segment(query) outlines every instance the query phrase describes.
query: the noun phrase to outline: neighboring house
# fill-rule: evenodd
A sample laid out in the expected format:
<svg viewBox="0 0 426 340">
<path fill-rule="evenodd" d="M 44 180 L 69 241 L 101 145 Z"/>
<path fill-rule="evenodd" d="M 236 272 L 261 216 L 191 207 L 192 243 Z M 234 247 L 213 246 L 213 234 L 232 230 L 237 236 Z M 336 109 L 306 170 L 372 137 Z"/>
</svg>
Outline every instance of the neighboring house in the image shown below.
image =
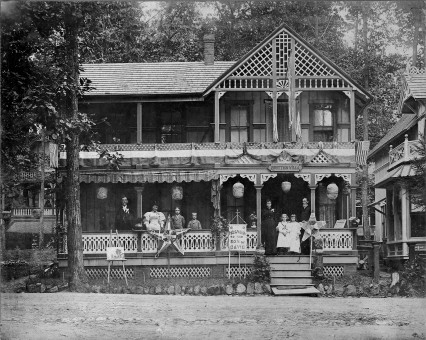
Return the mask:
<svg viewBox="0 0 426 340">
<path fill-rule="evenodd" d="M 41 176 L 40 165 L 30 171 L 27 169 L 17 169 L 14 180 L 19 183 L 18 189 L 19 195 L 7 201 L 11 212 L 11 216 L 7 228 L 6 246 L 9 250 L 18 247 L 22 249 L 27 249 L 32 247 L 35 235 L 39 235 L 40 229 L 40 220 Z M 58 163 L 58 146 L 52 141 L 46 140 L 44 153 L 45 157 L 45 185 L 44 208 L 44 217 L 43 230 L 45 234 L 51 235 L 56 221 L 55 195 L 52 190 L 56 184 L 56 170 Z M 43 154 L 42 149 L 42 144 L 40 138 L 36 138 L 31 144 L 31 152 L 34 154 Z"/>
<path fill-rule="evenodd" d="M 368 160 L 375 163 L 375 202 L 371 205 L 376 211 L 375 241 L 386 241 L 388 259 L 407 259 L 409 254 L 409 243 L 416 244 L 416 251 L 426 250 L 426 224 L 425 211 L 410 202 L 410 192 L 404 187 L 402 179 L 408 179 L 416 173 L 412 163 L 413 159 L 418 156 L 416 146 L 420 138 L 425 135 L 426 93 L 426 70 L 412 67 L 407 70 L 403 77 L 403 85 L 399 107 L 402 117 L 369 153 Z"/>
<path fill-rule="evenodd" d="M 122 157 L 120 168 L 112 171 L 108 166 L 109 161 L 94 150 L 80 152 L 81 214 L 85 254 L 104 256 L 110 230 L 118 229 L 116 217 L 121 208 L 121 196 L 126 195 L 131 213 L 140 220 L 155 202 L 167 217 L 178 206 L 188 222 L 192 212 L 197 212 L 203 230 L 187 233 L 182 242 L 183 249 L 193 257 L 185 263 L 196 265 L 227 262 L 227 243 L 216 244 L 217 252 L 211 252 L 215 241 L 209 229 L 211 217 L 220 214 L 232 221 L 237 213 L 249 224 L 251 213 L 257 215 L 258 229 L 249 229 L 247 251 L 254 251 L 260 244 L 261 211 L 269 198 L 277 213 L 295 214 L 301 218 L 303 197 L 309 199 L 311 212 L 327 224 L 323 232 L 324 251 L 339 254 L 342 260 L 330 259 L 330 270 L 342 274 L 347 263 L 355 268 L 357 261 L 356 242 L 353 230 L 345 228 L 333 228 L 355 215 L 356 166 L 355 118 L 371 99 L 370 94 L 351 79 L 348 75 L 289 28 L 282 25 L 238 61 L 214 61 L 214 36 L 205 36 L 204 62 L 184 62 L 85 64 L 81 76 L 90 79 L 94 89 L 85 95 L 79 104 L 80 111 L 93 114 L 101 143 L 100 148 Z M 119 231 L 115 243 L 124 245 L 127 254 L 134 257 L 133 265 L 145 264 L 165 265 L 163 260 L 153 260 L 159 243 L 148 233 L 137 233 L 128 229 Z M 65 165 L 65 152 L 60 153 L 60 167 Z M 86 266 L 96 266 L 100 263 L 87 259 Z M 207 252 L 221 259 L 203 258 Z"/>
</svg>

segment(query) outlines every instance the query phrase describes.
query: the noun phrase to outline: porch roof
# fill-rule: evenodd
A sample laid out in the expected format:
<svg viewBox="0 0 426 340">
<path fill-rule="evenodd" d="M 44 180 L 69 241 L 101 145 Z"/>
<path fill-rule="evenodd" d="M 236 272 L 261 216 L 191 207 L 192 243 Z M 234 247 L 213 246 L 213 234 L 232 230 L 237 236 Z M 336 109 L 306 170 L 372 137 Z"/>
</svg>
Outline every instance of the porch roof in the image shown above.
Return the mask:
<svg viewBox="0 0 426 340">
<path fill-rule="evenodd" d="M 95 88 L 87 94 L 87 96 L 136 95 L 146 96 L 159 95 L 179 95 L 201 93 L 205 91 L 207 87 L 233 64 L 233 61 L 215 61 L 214 65 L 205 65 L 204 62 L 168 62 L 146 63 L 115 63 L 93 64 L 82 64 L 83 70 L 80 76 L 92 80 L 91 86 Z"/>
<path fill-rule="evenodd" d="M 13 221 L 11 225 L 6 232 L 13 233 L 19 233 L 38 234 L 40 231 L 40 224 L 38 221 L 30 220 L 16 220 L 18 221 Z M 52 225 L 48 225 L 44 222 L 44 227 L 43 229 L 45 234 L 52 234 Z"/>
<path fill-rule="evenodd" d="M 375 187 L 383 187 L 385 183 L 386 184 L 393 180 L 400 178 L 408 177 L 413 176 L 416 174 L 416 170 L 412 164 L 403 164 L 395 169 L 391 170 L 382 180 L 375 185 Z"/>
</svg>

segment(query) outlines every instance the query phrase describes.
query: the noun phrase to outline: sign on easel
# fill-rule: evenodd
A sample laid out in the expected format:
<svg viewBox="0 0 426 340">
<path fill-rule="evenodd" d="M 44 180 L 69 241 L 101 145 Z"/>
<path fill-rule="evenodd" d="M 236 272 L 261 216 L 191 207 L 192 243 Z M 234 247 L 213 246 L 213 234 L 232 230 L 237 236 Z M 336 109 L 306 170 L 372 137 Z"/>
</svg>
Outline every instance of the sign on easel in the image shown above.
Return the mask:
<svg viewBox="0 0 426 340">
<path fill-rule="evenodd" d="M 107 261 L 121 261 L 125 260 L 125 258 L 124 247 L 107 247 Z"/>
<path fill-rule="evenodd" d="M 229 251 L 246 251 L 247 249 L 247 224 L 230 224 L 229 227 Z"/>
</svg>

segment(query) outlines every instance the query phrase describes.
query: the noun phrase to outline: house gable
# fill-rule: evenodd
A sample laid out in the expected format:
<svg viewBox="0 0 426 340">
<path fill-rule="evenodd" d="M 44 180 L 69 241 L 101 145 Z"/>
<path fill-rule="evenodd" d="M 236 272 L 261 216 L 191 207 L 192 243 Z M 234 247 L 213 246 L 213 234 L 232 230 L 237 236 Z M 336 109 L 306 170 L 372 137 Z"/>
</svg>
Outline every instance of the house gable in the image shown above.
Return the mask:
<svg viewBox="0 0 426 340">
<path fill-rule="evenodd" d="M 313 90 L 354 90 L 361 95 L 361 100 L 364 104 L 370 97 L 367 91 L 363 89 L 357 84 L 343 71 L 331 61 L 323 56 L 287 26 L 282 25 L 257 46 L 245 55 L 212 84 L 206 91 L 205 95 L 214 90 L 251 90 L 268 91 L 280 89 L 284 92 L 293 87 L 294 91 Z"/>
</svg>

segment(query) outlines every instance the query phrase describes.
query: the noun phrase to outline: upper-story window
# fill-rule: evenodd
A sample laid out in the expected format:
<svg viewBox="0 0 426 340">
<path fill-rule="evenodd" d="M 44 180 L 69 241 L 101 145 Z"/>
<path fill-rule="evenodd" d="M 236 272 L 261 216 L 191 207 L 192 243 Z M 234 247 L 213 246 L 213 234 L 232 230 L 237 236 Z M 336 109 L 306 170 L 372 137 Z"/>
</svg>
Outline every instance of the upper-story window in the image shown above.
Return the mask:
<svg viewBox="0 0 426 340">
<path fill-rule="evenodd" d="M 333 113 L 334 109 L 333 104 L 314 104 L 313 107 L 314 131 L 313 130 L 314 137 L 314 141 L 324 141 L 324 142 L 332 140 L 334 135 L 333 130 L 334 120 Z"/>
<path fill-rule="evenodd" d="M 246 142 L 249 140 L 248 135 L 249 130 L 248 117 L 249 111 L 248 106 L 244 105 L 232 105 L 230 109 L 230 142 Z"/>
</svg>

